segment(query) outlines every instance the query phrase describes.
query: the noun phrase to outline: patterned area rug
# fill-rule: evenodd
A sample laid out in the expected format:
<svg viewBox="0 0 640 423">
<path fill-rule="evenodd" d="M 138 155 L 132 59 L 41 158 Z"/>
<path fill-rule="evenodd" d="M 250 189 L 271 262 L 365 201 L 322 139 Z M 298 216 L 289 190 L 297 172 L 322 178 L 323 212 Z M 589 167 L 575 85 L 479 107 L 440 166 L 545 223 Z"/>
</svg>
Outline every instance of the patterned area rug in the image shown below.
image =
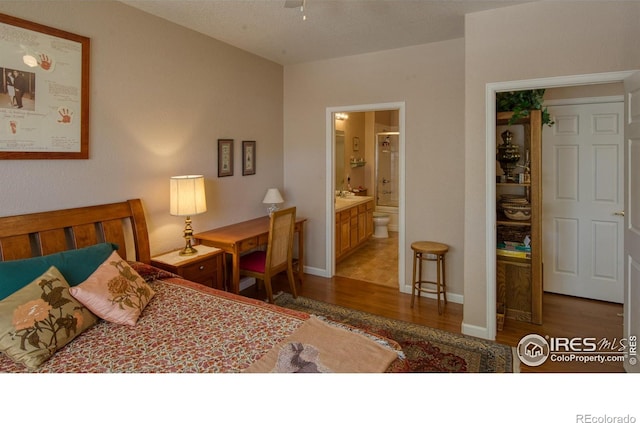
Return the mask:
<svg viewBox="0 0 640 423">
<path fill-rule="evenodd" d="M 288 293 L 282 293 L 275 299 L 275 303 L 280 306 L 305 312 L 335 322 L 347 324 L 362 330 L 383 336 L 397 342 L 401 346 L 406 357 L 404 360 L 398 360 L 389 368 L 387 372 L 458 372 L 481 373 L 505 373 L 518 371 L 517 360 L 514 360 L 513 347 L 468 336 L 456 334 L 416 324 L 395 320 L 302 297 L 295 299 Z"/>
</svg>

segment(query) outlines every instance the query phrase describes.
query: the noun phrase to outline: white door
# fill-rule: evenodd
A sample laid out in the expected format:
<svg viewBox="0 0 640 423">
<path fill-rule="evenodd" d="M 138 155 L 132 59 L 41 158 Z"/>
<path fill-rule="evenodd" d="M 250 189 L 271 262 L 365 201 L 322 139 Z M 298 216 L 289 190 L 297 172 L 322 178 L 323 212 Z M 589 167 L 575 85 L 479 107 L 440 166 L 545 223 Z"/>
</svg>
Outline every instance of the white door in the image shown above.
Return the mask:
<svg viewBox="0 0 640 423">
<path fill-rule="evenodd" d="M 624 150 L 625 164 L 625 206 L 626 214 L 625 219 L 624 282 L 624 337 L 630 342 L 637 342 L 637 338 L 640 334 L 640 71 L 625 80 L 625 146 Z M 637 357 L 630 348 L 630 355 L 625 362 L 625 371 L 630 372 L 640 372 L 640 367 Z"/>
<path fill-rule="evenodd" d="M 624 219 L 623 176 L 624 102 L 613 103 L 579 104 L 552 106 L 548 109 L 556 125 L 543 128 L 542 145 L 543 209 L 542 214 L 543 248 L 543 277 L 544 291 L 619 303 L 623 303 L 623 252 L 624 240 L 623 229 Z"/>
</svg>

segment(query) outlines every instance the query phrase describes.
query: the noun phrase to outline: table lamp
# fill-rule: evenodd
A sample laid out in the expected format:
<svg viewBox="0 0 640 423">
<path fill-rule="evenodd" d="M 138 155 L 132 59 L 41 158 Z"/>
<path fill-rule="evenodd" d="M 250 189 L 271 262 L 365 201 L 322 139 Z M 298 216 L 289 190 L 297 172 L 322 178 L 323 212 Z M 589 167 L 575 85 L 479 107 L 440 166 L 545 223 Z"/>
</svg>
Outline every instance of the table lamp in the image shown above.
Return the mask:
<svg viewBox="0 0 640 423">
<path fill-rule="evenodd" d="M 193 235 L 193 230 L 191 224 L 191 216 L 205 212 L 207 211 L 206 204 L 204 178 L 202 175 L 185 175 L 183 176 L 174 176 L 170 178 L 170 214 L 177 216 L 186 216 L 185 222 L 184 237 L 186 241 L 185 247 L 178 255 L 185 256 L 192 255 L 198 252 L 192 247 L 191 242 Z"/>
<path fill-rule="evenodd" d="M 263 200 L 263 204 L 270 204 L 267 210 L 268 210 L 269 216 L 271 216 L 273 212 L 278 210 L 279 208 L 277 204 L 283 203 L 284 201 L 278 189 L 276 188 L 269 188 Z"/>
</svg>

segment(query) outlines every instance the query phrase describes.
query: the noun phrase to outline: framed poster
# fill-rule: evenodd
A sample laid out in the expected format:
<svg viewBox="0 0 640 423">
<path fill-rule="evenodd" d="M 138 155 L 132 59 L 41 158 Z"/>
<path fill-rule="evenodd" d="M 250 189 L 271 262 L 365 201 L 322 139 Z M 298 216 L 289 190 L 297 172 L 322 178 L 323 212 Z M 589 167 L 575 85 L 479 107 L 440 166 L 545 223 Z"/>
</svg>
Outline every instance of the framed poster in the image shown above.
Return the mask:
<svg viewBox="0 0 640 423">
<path fill-rule="evenodd" d="M 243 141 L 242 150 L 243 171 L 242 175 L 254 175 L 256 172 L 256 141 Z"/>
<path fill-rule="evenodd" d="M 233 139 L 218 139 L 218 177 L 233 176 L 233 159 L 234 155 L 233 146 Z"/>
<path fill-rule="evenodd" d="M 90 39 L 85 37 L 6 15 L 0 13 L 0 75 L 2 79 L 0 86 L 0 159 L 87 159 L 89 151 L 89 101 Z"/>
</svg>

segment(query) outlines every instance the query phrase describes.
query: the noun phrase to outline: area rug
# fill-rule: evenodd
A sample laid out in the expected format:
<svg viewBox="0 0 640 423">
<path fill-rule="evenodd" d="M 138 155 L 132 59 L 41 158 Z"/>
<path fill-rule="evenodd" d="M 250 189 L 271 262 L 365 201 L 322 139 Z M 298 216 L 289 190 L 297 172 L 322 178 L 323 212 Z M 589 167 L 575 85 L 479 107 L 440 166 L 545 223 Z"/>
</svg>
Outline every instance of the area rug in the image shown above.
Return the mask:
<svg viewBox="0 0 640 423">
<path fill-rule="evenodd" d="M 397 342 L 402 348 L 405 358 L 394 362 L 386 372 L 431 372 L 506 373 L 518 371 L 519 361 L 514 359 L 513 347 L 473 337 L 457 334 L 412 323 L 401 321 L 298 296 L 295 300 L 289 293 L 282 293 L 275 298 L 275 304 L 287 308 L 305 312 L 331 322 L 349 325 L 359 330 L 383 336 Z"/>
</svg>

